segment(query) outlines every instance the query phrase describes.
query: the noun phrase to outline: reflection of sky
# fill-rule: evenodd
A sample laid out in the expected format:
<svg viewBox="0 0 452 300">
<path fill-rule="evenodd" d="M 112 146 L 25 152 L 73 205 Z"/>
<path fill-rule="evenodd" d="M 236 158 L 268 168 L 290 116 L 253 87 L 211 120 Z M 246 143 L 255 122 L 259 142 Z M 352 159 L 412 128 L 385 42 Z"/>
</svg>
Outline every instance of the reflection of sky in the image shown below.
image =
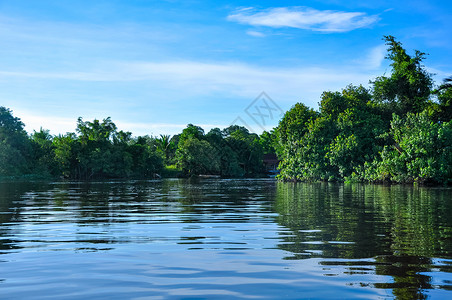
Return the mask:
<svg viewBox="0 0 452 300">
<path fill-rule="evenodd" d="M 250 297 L 261 296 L 273 298 L 282 295 L 289 298 L 312 297 L 333 297 L 340 292 L 342 297 L 352 298 L 358 295 L 375 298 L 379 295 L 388 295 L 386 290 L 363 289 L 358 282 L 379 282 L 388 280 L 383 276 L 371 275 L 374 271 L 370 270 L 363 275 L 345 275 L 348 267 L 338 266 L 322 266 L 320 258 L 297 260 L 284 260 L 290 253 L 278 249 L 279 235 L 286 230 L 273 223 L 189 223 L 173 223 L 111 223 L 107 225 L 84 225 L 52 223 L 22 226 L 15 242 L 26 248 L 3 256 L 1 278 L 6 278 L 6 289 L 0 290 L 0 295 L 9 290 L 14 295 L 27 297 L 36 293 L 44 293 L 50 285 L 55 296 L 64 295 L 69 292 L 78 297 L 97 295 L 119 295 L 126 292 L 133 296 L 139 296 L 141 292 L 147 295 L 188 296 L 219 296 Z M 14 289 L 14 281 L 31 288 L 21 292 Z M 108 288 L 108 292 L 98 288 L 103 285 Z M 68 281 L 61 286 L 61 280 Z M 76 286 L 84 286 L 80 291 Z M 351 285 L 350 279 L 357 284 Z"/>
<path fill-rule="evenodd" d="M 293 191 L 294 185 L 278 184 L 277 191 L 272 180 L 211 180 L 188 183 L 176 180 L 136 183 L 95 183 L 85 186 L 76 183 L 56 185 L 33 192 L 21 193 L 21 199 L 4 208 L 4 213 L 21 205 L 17 219 L 2 224 L 3 233 L 1 238 L 15 247 L 2 250 L 0 270 L 0 297 L 26 298 L 51 292 L 56 297 L 90 298 L 95 297 L 129 298 L 147 296 L 179 297 L 184 296 L 226 297 L 309 298 L 377 298 L 391 295 L 392 288 L 374 288 L 379 284 L 402 284 L 407 275 L 414 281 L 404 281 L 413 284 L 419 274 L 406 274 L 417 269 L 420 262 L 433 287 L 441 290 L 428 289 L 427 294 L 436 296 L 445 295 L 444 286 L 450 286 L 450 272 L 451 260 L 412 256 L 378 255 L 360 258 L 361 240 L 351 240 L 357 236 L 342 233 L 354 227 L 341 223 L 324 224 L 327 220 L 313 220 L 321 215 L 313 213 L 318 205 L 328 213 L 336 212 L 341 207 L 349 214 L 364 213 L 357 200 L 343 201 L 340 206 L 332 197 L 336 191 L 347 198 L 347 189 L 339 185 L 296 185 L 298 193 L 281 193 Z M 331 207 L 306 198 L 309 192 L 319 192 L 326 186 Z M 378 203 L 376 190 L 398 192 L 401 188 L 368 187 L 375 199 L 366 199 L 366 203 Z M 319 229 L 303 224 L 323 224 Z M 401 276 L 402 282 L 396 280 L 396 275 Z M 355 190 L 353 195 L 364 195 Z M 401 200 L 400 205 L 408 205 Z"/>
</svg>

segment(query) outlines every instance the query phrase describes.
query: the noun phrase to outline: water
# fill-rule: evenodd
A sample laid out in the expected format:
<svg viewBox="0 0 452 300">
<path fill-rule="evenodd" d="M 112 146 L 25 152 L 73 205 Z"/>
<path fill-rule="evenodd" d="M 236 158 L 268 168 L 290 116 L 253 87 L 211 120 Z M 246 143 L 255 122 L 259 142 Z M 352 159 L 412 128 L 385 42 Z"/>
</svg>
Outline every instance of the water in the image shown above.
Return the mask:
<svg viewBox="0 0 452 300">
<path fill-rule="evenodd" d="M 240 299 L 339 299 L 443 299 L 452 298 L 452 189 L 405 186 L 391 186 L 278 183 L 272 180 L 205 180 L 196 181 L 174 180 L 129 182 L 0 183 L 0 299 Z"/>
</svg>

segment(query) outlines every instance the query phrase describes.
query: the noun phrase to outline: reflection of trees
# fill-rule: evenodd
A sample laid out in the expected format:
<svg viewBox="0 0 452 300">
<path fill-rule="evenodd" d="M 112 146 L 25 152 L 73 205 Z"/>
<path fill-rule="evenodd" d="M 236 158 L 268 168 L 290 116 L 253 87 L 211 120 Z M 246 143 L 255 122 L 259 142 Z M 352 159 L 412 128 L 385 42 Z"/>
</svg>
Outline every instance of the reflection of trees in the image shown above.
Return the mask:
<svg viewBox="0 0 452 300">
<path fill-rule="evenodd" d="M 187 214 L 183 221 L 190 222 L 213 222 L 245 222 L 249 221 L 253 218 L 255 213 L 265 210 L 271 211 L 270 201 L 263 203 L 260 199 L 272 199 L 269 195 L 274 193 L 274 182 L 264 180 L 257 184 L 255 180 L 245 181 L 247 180 L 213 180 L 191 179 L 189 180 L 180 180 L 176 182 L 179 195 L 176 199 L 172 194 L 173 202 L 175 198 L 181 205 L 181 213 Z M 253 207 L 256 203 L 260 204 L 259 208 Z"/>
<path fill-rule="evenodd" d="M 37 223 L 41 224 L 68 223 L 67 230 L 60 236 L 53 236 L 51 241 L 47 241 L 44 236 L 36 238 L 32 243 L 45 243 L 55 241 L 75 243 L 85 245 L 90 249 L 104 249 L 101 244 L 108 244 L 147 241 L 141 236 L 131 236 L 123 233 L 128 227 L 146 223 L 185 222 L 248 222 L 264 209 L 271 211 L 271 196 L 266 203 L 265 209 L 262 201 L 268 193 L 274 193 L 274 182 L 268 180 L 268 185 L 254 181 L 246 182 L 238 180 L 181 180 L 138 181 L 122 182 L 109 181 L 85 182 L 63 182 L 47 184 L 26 184 L 6 185 L 0 191 L 0 196 L 4 199 L 0 205 L 0 222 L 7 224 L 0 228 L 0 233 L 6 237 L 0 240 L 0 249 L 8 250 L 20 246 L 23 241 L 11 241 L 6 239 L 9 236 L 14 237 L 19 232 L 11 232 L 10 222 Z"/>
<path fill-rule="evenodd" d="M 26 195 L 31 192 L 30 197 L 33 197 L 35 191 L 39 192 L 48 188 L 46 184 L 31 183 L 23 182 L 22 183 L 16 182 L 0 182 L 0 254 L 7 250 L 20 249 L 20 242 L 14 238 L 16 235 L 17 227 L 13 224 L 19 224 L 23 218 L 21 214 L 26 206 L 23 200 L 24 195 Z"/>
<path fill-rule="evenodd" d="M 397 299 L 425 299 L 428 297 L 422 292 L 426 289 L 432 289 L 431 277 L 420 273 L 430 271 L 432 262 L 430 258 L 421 256 L 397 255 L 380 256 L 376 258 L 376 273 L 380 275 L 388 275 L 393 277 L 394 282 L 388 283 L 379 283 L 375 284 L 375 287 L 380 288 L 391 288 Z"/>
<path fill-rule="evenodd" d="M 393 276 L 394 282 L 390 284 L 377 284 L 381 288 L 392 288 L 395 295 L 400 299 L 411 298 L 415 299 L 424 297 L 422 289 L 431 288 L 430 277 L 419 273 L 431 270 L 431 257 L 451 257 L 452 245 L 452 201 L 452 189 L 431 189 L 418 187 L 361 185 L 311 184 L 278 183 L 275 210 L 279 213 L 278 222 L 291 230 L 291 234 L 282 236 L 283 242 L 278 247 L 295 254 L 287 259 L 308 258 L 316 255 L 326 258 L 344 258 L 348 259 L 367 258 L 375 258 L 375 269 L 377 274 Z"/>
<path fill-rule="evenodd" d="M 4 238 L 12 236 L 11 231 L 6 225 L 16 221 L 18 221 L 21 209 L 20 206 L 15 206 L 14 202 L 17 202 L 17 198 L 13 196 L 16 189 L 13 184 L 7 183 L 0 183 L 0 238 L 0 254 L 6 250 L 10 250 L 19 248 L 16 242 L 10 238 Z"/>
<path fill-rule="evenodd" d="M 282 245 L 282 249 L 297 253 L 301 253 L 307 250 L 322 250 L 321 256 L 331 258 L 358 258 L 371 257 L 376 255 L 385 254 L 387 250 L 385 246 L 387 243 L 385 235 L 386 231 L 385 227 L 375 227 L 378 217 L 375 213 L 374 203 L 364 197 L 364 191 L 363 187 L 344 186 L 328 184 L 287 184 L 279 183 L 275 210 L 279 213 L 278 222 L 293 230 L 293 236 L 289 237 L 293 243 Z M 342 244 L 327 243 L 319 244 L 313 242 L 348 242 L 354 245 L 346 243 Z M 290 247 L 295 249 L 286 249 Z"/>
</svg>

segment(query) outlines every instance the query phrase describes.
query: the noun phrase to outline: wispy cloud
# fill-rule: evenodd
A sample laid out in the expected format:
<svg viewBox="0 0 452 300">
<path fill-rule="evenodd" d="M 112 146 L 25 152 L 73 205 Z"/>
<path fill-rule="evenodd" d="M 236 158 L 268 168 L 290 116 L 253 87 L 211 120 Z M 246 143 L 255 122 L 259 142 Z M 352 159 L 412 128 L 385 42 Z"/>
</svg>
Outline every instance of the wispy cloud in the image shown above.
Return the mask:
<svg viewBox="0 0 452 300">
<path fill-rule="evenodd" d="M 369 26 L 378 22 L 380 18 L 376 15 L 369 15 L 363 12 L 350 12 L 327 10 L 318 10 L 306 7 L 281 7 L 277 8 L 271 8 L 262 10 L 254 9 L 240 9 L 231 14 L 226 18 L 230 21 L 233 21 L 244 24 L 248 24 L 254 26 L 264 26 L 278 28 L 286 27 L 302 29 L 323 32 L 345 32 Z"/>
<path fill-rule="evenodd" d="M 386 45 L 379 45 L 381 46 L 374 47 L 370 52 L 367 59 L 369 67 L 374 69 L 379 68 L 382 64 L 385 58 L 387 52 L 386 47 L 387 49 Z"/>
<path fill-rule="evenodd" d="M 364 70 L 375 70 L 379 69 L 382 65 L 385 59 L 386 53 L 386 45 L 382 44 L 381 45 L 371 48 L 367 52 L 363 57 L 357 58 L 357 59 L 353 61 L 358 65 Z"/>
<path fill-rule="evenodd" d="M 252 30 L 248 30 L 246 33 L 251 36 L 256 37 L 265 37 L 266 35 L 264 33 L 257 31 Z"/>
<path fill-rule="evenodd" d="M 301 99 L 311 106 L 315 106 L 321 93 L 327 89 L 339 89 L 351 83 L 357 84 L 361 83 L 366 84 L 373 75 L 372 70 L 365 68 L 360 64 L 348 67 L 343 67 L 339 73 L 336 66 L 326 67 L 265 67 L 244 63 L 185 61 L 161 62 L 137 61 L 127 61 L 121 62 L 105 61 L 79 72 L 72 70 L 56 72 L 41 72 L 34 70 L 19 72 L 10 72 L 0 71 L 0 79 L 19 81 L 23 79 L 38 83 L 43 81 L 60 85 L 61 79 L 70 82 L 103 82 L 114 91 L 122 87 L 132 85 L 149 91 L 150 95 L 157 93 L 167 94 L 164 99 L 194 99 L 198 97 L 214 97 L 218 95 L 231 99 L 252 99 L 259 93 L 264 91 L 284 102 L 292 102 Z"/>
</svg>

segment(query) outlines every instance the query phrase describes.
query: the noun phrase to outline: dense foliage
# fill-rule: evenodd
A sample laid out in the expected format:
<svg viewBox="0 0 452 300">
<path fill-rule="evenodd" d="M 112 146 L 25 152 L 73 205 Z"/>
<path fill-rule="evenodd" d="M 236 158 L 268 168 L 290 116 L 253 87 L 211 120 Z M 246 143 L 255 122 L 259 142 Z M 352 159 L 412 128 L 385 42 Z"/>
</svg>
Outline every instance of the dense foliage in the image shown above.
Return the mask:
<svg viewBox="0 0 452 300">
<path fill-rule="evenodd" d="M 62 177 L 80 179 L 111 178 L 124 177 L 152 177 L 163 169 L 163 155 L 158 151 L 153 139 L 146 137 L 131 138 L 131 132 L 117 131 L 116 125 L 108 118 L 102 121 L 96 120 L 91 122 L 78 119 L 76 133 L 68 133 L 64 135 L 54 136 L 50 135 L 48 131 L 42 129 L 28 137 L 23 128 L 24 124 L 17 118 L 13 117 L 11 111 L 0 106 L 1 117 L 0 132 L 0 177 L 16 177 L 26 175 L 44 177 Z"/>
<path fill-rule="evenodd" d="M 261 139 L 257 134 L 250 133 L 246 128 L 234 125 L 222 130 L 216 128 L 205 134 L 202 128 L 189 124 L 181 134 L 171 137 L 165 134 L 158 137 L 140 136 L 133 139 L 130 132 L 118 131 L 116 126 L 110 119 L 87 121 L 78 118 L 76 131 L 64 135 L 52 136 L 48 130 L 41 130 L 28 136 L 24 129 L 24 124 L 7 109 L 0 106 L 0 178 L 10 178 L 28 176 L 53 178 L 58 177 L 88 180 L 103 178 L 151 178 L 158 177 L 162 174 L 167 176 L 218 175 L 225 177 L 261 176 L 263 171 L 262 157 L 265 151 L 273 151 L 270 133 Z"/>
<path fill-rule="evenodd" d="M 204 130 L 200 127 L 189 124 L 183 131 L 179 138 L 176 154 L 176 163 L 186 175 L 206 174 L 219 175 L 226 177 L 251 177 L 261 175 L 263 170 L 262 159 L 264 143 L 257 134 L 251 133 L 243 126 L 232 125 L 222 130 L 215 128 L 204 134 Z"/>
<path fill-rule="evenodd" d="M 10 175 L 27 173 L 29 171 L 30 167 L 29 161 L 31 160 L 31 142 L 27 137 L 27 135 L 24 129 L 24 125 L 18 117 L 13 117 L 10 110 L 0 106 L 0 174 L 12 174 Z"/>
<path fill-rule="evenodd" d="M 392 72 L 388 77 L 382 76 L 371 82 L 371 89 L 351 85 L 339 92 L 326 92 L 322 94 L 318 113 L 299 103 L 287 112 L 275 130 L 276 141 L 275 147 L 282 161 L 280 165 L 281 173 L 280 178 L 287 180 L 349 180 L 379 182 L 418 182 L 447 183 L 452 182 L 452 127 L 451 114 L 452 78 L 448 78 L 438 89 L 434 90 L 432 77 L 421 64 L 425 54 L 416 50 L 414 57 L 409 55 L 402 46 L 392 35 L 385 38 L 388 49 L 387 59 L 391 61 Z"/>
</svg>

